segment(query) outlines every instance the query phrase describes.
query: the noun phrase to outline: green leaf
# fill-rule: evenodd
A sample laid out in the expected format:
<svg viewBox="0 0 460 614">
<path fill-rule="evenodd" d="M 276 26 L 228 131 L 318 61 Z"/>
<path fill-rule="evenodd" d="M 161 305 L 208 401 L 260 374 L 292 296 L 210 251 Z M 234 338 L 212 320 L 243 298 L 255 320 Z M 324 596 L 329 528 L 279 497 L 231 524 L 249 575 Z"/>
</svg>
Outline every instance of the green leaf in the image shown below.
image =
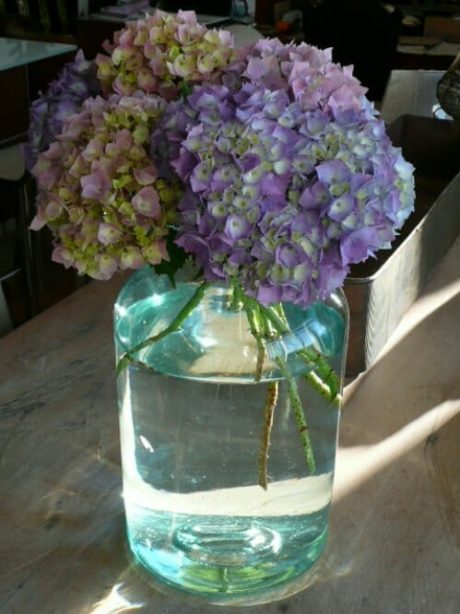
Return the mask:
<svg viewBox="0 0 460 614">
<path fill-rule="evenodd" d="M 180 247 L 176 245 L 174 241 L 176 233 L 170 232 L 166 239 L 167 249 L 170 259 L 169 261 L 164 261 L 157 265 L 154 265 L 154 269 L 158 275 L 164 274 L 167 275 L 173 286 L 175 287 L 175 276 L 178 270 L 181 269 L 184 264 L 188 254 Z"/>
</svg>

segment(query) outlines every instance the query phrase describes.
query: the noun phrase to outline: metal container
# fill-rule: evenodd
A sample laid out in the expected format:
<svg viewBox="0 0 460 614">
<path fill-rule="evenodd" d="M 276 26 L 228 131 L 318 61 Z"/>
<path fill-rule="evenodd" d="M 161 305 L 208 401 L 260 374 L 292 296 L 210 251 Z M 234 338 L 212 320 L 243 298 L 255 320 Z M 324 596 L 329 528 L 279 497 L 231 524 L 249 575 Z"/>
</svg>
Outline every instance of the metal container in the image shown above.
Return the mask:
<svg viewBox="0 0 460 614">
<path fill-rule="evenodd" d="M 416 196 L 415 211 L 406 223 L 391 250 L 385 250 L 379 253 L 377 259 L 354 266 L 346 280 L 344 289 L 349 303 L 351 317 L 349 346 L 347 362 L 347 376 L 355 375 L 371 366 L 403 315 L 420 293 L 433 269 L 448 250 L 460 232 L 460 122 L 408 115 L 402 115 L 387 128 L 394 145 L 402 147 L 404 157 L 415 165 Z"/>
</svg>

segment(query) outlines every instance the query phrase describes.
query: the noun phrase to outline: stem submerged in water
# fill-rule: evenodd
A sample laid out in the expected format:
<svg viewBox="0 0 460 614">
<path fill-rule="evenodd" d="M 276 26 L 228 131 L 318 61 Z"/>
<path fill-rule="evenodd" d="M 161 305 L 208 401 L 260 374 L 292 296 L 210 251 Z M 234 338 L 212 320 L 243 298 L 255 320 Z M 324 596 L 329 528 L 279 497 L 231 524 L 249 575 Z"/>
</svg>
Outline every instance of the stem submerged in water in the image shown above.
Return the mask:
<svg viewBox="0 0 460 614">
<path fill-rule="evenodd" d="M 266 353 L 265 340 L 262 334 L 260 319 L 256 310 L 252 309 L 243 299 L 243 306 L 245 310 L 251 332 L 256 342 L 258 351 L 257 356 L 255 379 L 256 382 L 260 381 L 262 374 Z"/>
<path fill-rule="evenodd" d="M 266 306 L 262 305 L 255 299 L 247 296 L 239 284 L 233 279 L 233 292 L 230 309 L 237 311 L 243 309 L 246 315 L 250 331 L 257 345 L 257 357 L 254 380 L 258 383 L 262 378 L 267 351 L 266 342 L 277 338 L 282 341 L 284 336 L 293 334 L 281 304 Z M 340 404 L 340 380 L 324 356 L 312 347 L 308 347 L 292 352 L 304 361 L 310 370 L 304 376 L 315 391 L 331 402 Z M 286 357 L 276 356 L 273 359 L 286 383 L 288 395 L 295 418 L 308 469 L 311 474 L 315 472 L 316 466 L 308 425 L 297 386 L 296 380 L 289 370 Z M 162 339 L 168 335 L 179 330 L 182 324 L 203 299 L 206 290 L 210 284 L 204 280 L 196 289 L 192 296 L 167 327 L 155 335 L 149 337 L 123 354 L 117 364 L 117 376 L 130 364 L 144 364 L 135 357 L 136 353 Z M 279 380 L 268 381 L 264 415 L 264 424 L 259 453 L 258 467 L 259 485 L 267 490 L 268 480 L 268 455 L 275 408 L 277 403 L 279 390 Z"/>
<path fill-rule="evenodd" d="M 135 354 L 146 347 L 160 340 L 169 334 L 178 330 L 182 324 L 190 314 L 199 304 L 203 298 L 205 291 L 210 284 L 207 282 L 203 281 L 198 287 L 190 299 L 179 312 L 170 324 L 163 330 L 159 333 L 148 338 L 134 347 L 124 354 L 123 354 L 117 364 L 116 372 L 117 376 L 132 362 L 134 361 L 134 354 Z"/>
<path fill-rule="evenodd" d="M 308 468 L 310 473 L 314 473 L 316 469 L 316 465 L 310 436 L 301 400 L 298 391 L 295 379 L 290 372 L 285 361 L 281 358 L 276 358 L 275 360 L 287 382 L 288 388 L 288 393 L 297 423 L 298 431 L 300 435 L 302 445 Z"/>
<path fill-rule="evenodd" d="M 233 281 L 234 292 L 233 303 L 238 303 L 244 308 L 251 333 L 256 341 L 258 352 L 255 381 L 261 381 L 263 370 L 263 365 L 266 355 L 266 341 L 277 337 L 281 338 L 292 333 L 282 305 L 278 304 L 267 306 L 262 305 L 256 300 L 246 295 L 238 283 Z M 307 347 L 295 352 L 306 364 L 310 370 L 304 377 L 312 388 L 320 395 L 332 403 L 340 403 L 340 380 L 325 358 L 313 348 Z M 305 413 L 295 379 L 289 370 L 286 359 L 278 356 L 274 358 L 287 384 L 289 397 L 296 421 L 309 472 L 314 474 L 316 466 L 312 444 Z M 267 489 L 267 476 L 268 454 L 274 411 L 278 394 L 273 388 L 274 382 L 269 382 L 267 390 L 267 398 L 264 414 L 264 427 L 259 455 L 259 483 L 263 488 Z"/>
<path fill-rule="evenodd" d="M 268 454 L 270 443 L 271 432 L 273 424 L 274 411 L 278 400 L 278 381 L 274 381 L 269 383 L 267 387 L 267 394 L 264 415 L 264 426 L 259 454 L 259 485 L 266 490 L 268 482 Z"/>
<path fill-rule="evenodd" d="M 296 352 L 299 357 L 303 359 L 311 371 L 304 376 L 315 391 L 332 403 L 340 403 L 340 381 L 338 376 L 321 353 L 311 348 L 304 348 Z M 287 319 L 284 313 L 282 304 L 265 307 L 260 307 L 262 313 L 272 324 L 280 335 L 291 333 Z"/>
</svg>

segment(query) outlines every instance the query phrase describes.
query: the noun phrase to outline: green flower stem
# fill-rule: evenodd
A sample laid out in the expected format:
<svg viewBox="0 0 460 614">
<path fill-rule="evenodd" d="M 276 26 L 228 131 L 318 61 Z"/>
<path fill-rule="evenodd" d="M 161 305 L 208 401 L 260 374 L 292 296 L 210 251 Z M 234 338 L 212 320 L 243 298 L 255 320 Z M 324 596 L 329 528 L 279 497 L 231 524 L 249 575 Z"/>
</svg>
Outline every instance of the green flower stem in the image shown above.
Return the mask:
<svg viewBox="0 0 460 614">
<path fill-rule="evenodd" d="M 289 328 L 289 324 L 282 304 L 281 303 L 277 303 L 273 305 L 272 304 L 272 308 L 278 316 L 285 326 Z"/>
<path fill-rule="evenodd" d="M 331 402 L 335 402 L 340 396 L 340 382 L 336 373 L 323 356 L 318 352 L 309 348 L 305 348 L 299 351 L 299 355 L 315 369 L 316 373 L 314 372 L 307 374 L 306 377 L 313 387 L 317 388 L 312 376 L 313 374 L 316 379 L 320 381 L 323 388 L 329 390 L 327 397 Z"/>
<path fill-rule="evenodd" d="M 331 391 L 330 387 L 313 371 L 303 375 L 304 378 L 315 391 L 324 398 L 331 402 L 336 402 L 336 400 L 340 398 L 340 395 L 334 395 Z"/>
<path fill-rule="evenodd" d="M 242 293 L 241 289 L 236 280 L 232 280 L 232 292 L 230 304 L 230 309 L 236 312 L 240 311 L 242 307 L 242 299 L 241 295 Z"/>
<path fill-rule="evenodd" d="M 279 334 L 291 333 L 288 323 L 282 318 L 278 314 L 276 310 L 273 306 L 265 307 L 267 306 L 261 306 L 261 311 L 274 326 L 276 330 Z"/>
<path fill-rule="evenodd" d="M 306 379 L 319 394 L 331 402 L 340 403 L 340 383 L 337 375 L 328 362 L 320 353 L 315 350 L 307 348 L 304 348 L 295 352 L 315 370 L 305 375 Z M 289 326 L 281 304 L 276 306 L 262 307 L 263 312 L 276 328 L 281 335 L 290 332 Z"/>
<path fill-rule="evenodd" d="M 242 305 L 245 311 L 251 332 L 256 342 L 258 350 L 255 378 L 256 382 L 261 380 L 263 369 L 263 365 L 266 355 L 265 340 L 271 337 L 272 332 L 266 319 L 262 316 L 259 305 L 256 301 L 249 299 L 239 285 L 235 281 L 234 288 L 234 302 Z M 279 386 L 278 381 L 273 381 L 268 383 L 264 413 L 264 424 L 260 446 L 258 462 L 258 481 L 260 486 L 266 490 L 268 486 L 268 457 L 274 413 L 278 398 L 278 390 Z"/>
<path fill-rule="evenodd" d="M 255 315 L 250 309 L 246 312 L 252 335 L 254 336 L 258 348 L 256 368 L 255 379 L 256 382 L 259 382 L 262 376 L 263 368 L 264 363 L 266 355 L 266 349 L 264 341 L 258 328 L 257 319 Z"/>
<path fill-rule="evenodd" d="M 270 444 L 271 432 L 273 424 L 274 410 L 275 410 L 278 398 L 278 381 L 274 381 L 269 383 L 267 387 L 267 394 L 264 412 L 264 425 L 259 453 L 259 460 L 258 464 L 259 476 L 259 485 L 267 491 L 268 479 L 268 473 L 267 469 L 268 465 L 268 453 Z"/>
<path fill-rule="evenodd" d="M 263 329 L 263 321 L 261 321 L 260 314 L 257 303 L 253 304 L 244 293 L 239 285 L 235 283 L 234 290 L 234 296 L 239 303 L 242 304 L 244 310 L 249 324 L 250 330 L 256 342 L 258 350 L 255 377 L 255 381 L 259 382 L 262 376 L 264 362 L 266 357 L 266 350 Z"/>
<path fill-rule="evenodd" d="M 161 332 L 148 338 L 134 347 L 124 354 L 122 356 L 118 362 L 116 370 L 117 376 L 131 363 L 135 360 L 133 355 L 146 347 L 160 340 L 169 334 L 178 330 L 182 324 L 203 298 L 205 291 L 209 285 L 209 283 L 204 281 L 198 287 L 190 299 L 179 312 L 172 322 Z"/>
<path fill-rule="evenodd" d="M 316 471 L 316 466 L 310 435 L 302 404 L 298 391 L 295 379 L 290 372 L 285 361 L 281 358 L 276 358 L 275 360 L 288 384 L 288 393 L 294 413 L 305 457 L 309 471 L 312 474 Z"/>
</svg>

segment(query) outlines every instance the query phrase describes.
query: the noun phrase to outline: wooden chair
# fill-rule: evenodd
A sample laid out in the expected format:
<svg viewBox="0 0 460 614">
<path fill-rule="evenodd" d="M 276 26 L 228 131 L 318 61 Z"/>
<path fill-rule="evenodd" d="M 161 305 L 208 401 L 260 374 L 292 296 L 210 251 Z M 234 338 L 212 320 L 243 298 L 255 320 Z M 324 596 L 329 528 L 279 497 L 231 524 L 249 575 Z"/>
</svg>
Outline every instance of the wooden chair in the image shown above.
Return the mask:
<svg viewBox="0 0 460 614">
<path fill-rule="evenodd" d="M 0 329 L 11 327 L 11 321 L 6 310 L 6 302 L 3 289 L 4 283 L 14 277 L 18 277 L 18 281 L 22 291 L 22 308 L 27 318 L 36 315 L 40 309 L 40 238 L 38 233 L 34 233 L 28 228 L 33 215 L 33 204 L 31 200 L 32 187 L 31 179 L 25 169 L 21 143 L 0 149 L 0 265 L 0 285 L 1 289 L 0 304 Z"/>
<path fill-rule="evenodd" d="M 74 42 L 73 34 L 75 21 L 77 14 L 77 3 L 69 0 L 0 0 L 0 35 L 18 38 L 41 40 L 48 40 L 54 42 Z"/>
</svg>

